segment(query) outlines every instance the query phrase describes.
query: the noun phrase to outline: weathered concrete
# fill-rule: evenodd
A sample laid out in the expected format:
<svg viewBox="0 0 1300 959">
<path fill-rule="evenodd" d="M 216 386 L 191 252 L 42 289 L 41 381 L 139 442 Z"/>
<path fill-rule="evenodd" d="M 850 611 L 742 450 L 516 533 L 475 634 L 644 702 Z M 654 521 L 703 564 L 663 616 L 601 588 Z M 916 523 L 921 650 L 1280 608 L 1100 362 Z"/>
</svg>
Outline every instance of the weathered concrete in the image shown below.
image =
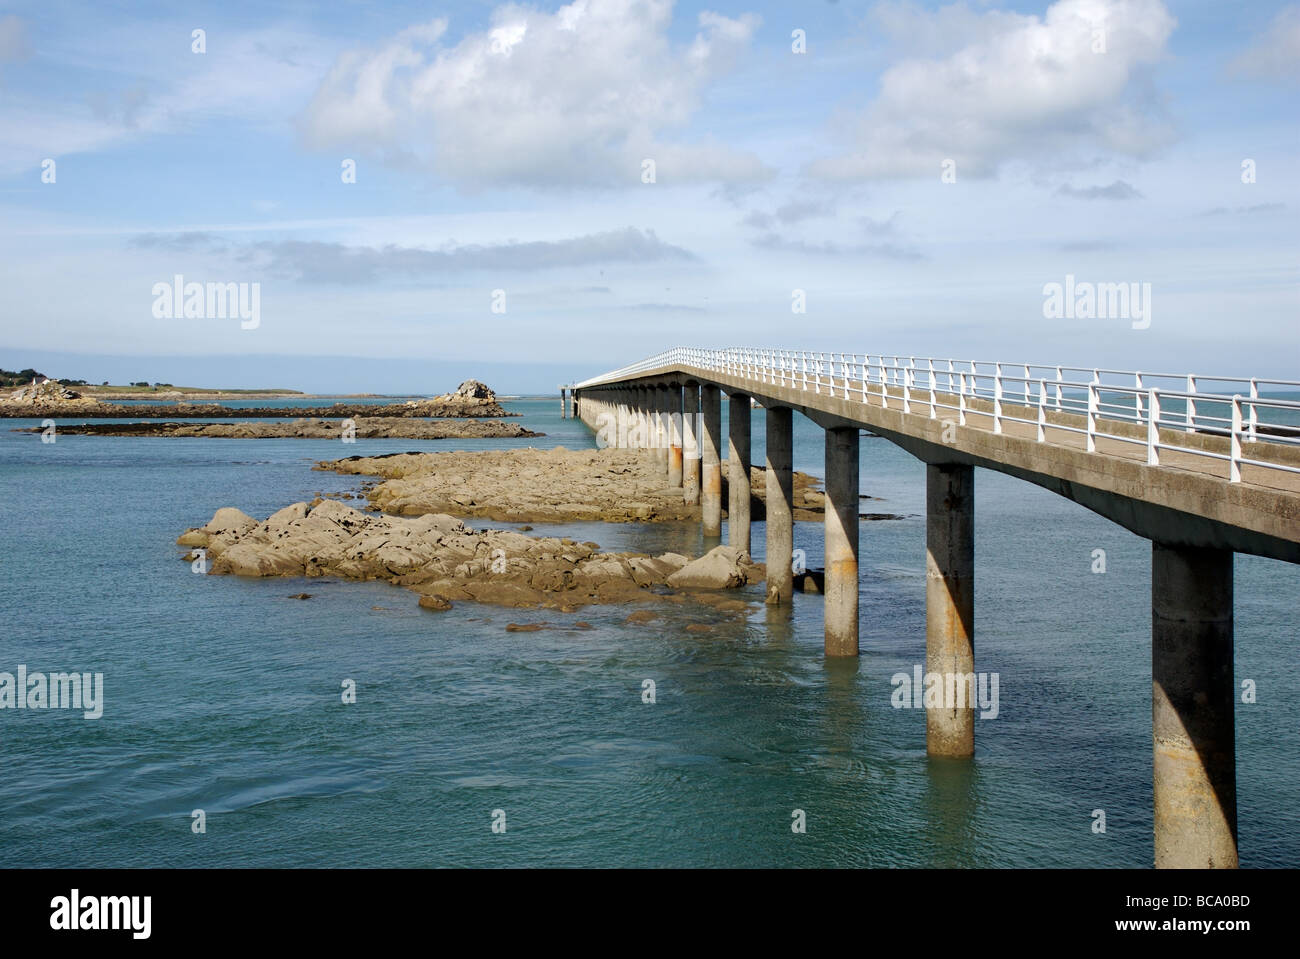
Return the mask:
<svg viewBox="0 0 1300 959">
<path fill-rule="evenodd" d="M 700 389 L 701 409 L 702 484 L 701 488 L 702 528 L 704 537 L 721 537 L 721 481 L 720 458 L 721 426 L 721 395 L 717 385 L 703 384 Z"/>
<path fill-rule="evenodd" d="M 668 459 L 667 470 L 669 487 L 682 488 L 684 480 L 682 404 L 683 402 L 681 388 L 675 384 L 670 384 L 666 396 L 666 424 L 669 432 L 668 439 Z"/>
<path fill-rule="evenodd" d="M 859 587 L 858 578 L 859 526 L 859 431 L 857 427 L 828 429 L 825 434 L 826 498 L 825 521 L 825 553 L 824 650 L 826 656 L 857 656 L 859 652 L 858 633 Z"/>
<path fill-rule="evenodd" d="M 974 715 L 975 689 L 974 666 L 974 467 L 960 464 L 931 464 L 927 465 L 926 606 L 926 672 L 943 676 L 946 690 L 949 676 L 958 698 L 941 706 L 926 706 L 927 752 L 931 756 L 968 757 L 974 753 Z"/>
<path fill-rule="evenodd" d="M 766 494 L 765 498 L 766 552 L 765 560 L 767 573 L 766 602 L 770 605 L 788 605 L 792 602 L 793 588 L 792 554 L 793 550 L 793 481 L 792 458 L 793 434 L 792 411 L 785 407 L 769 407 L 766 411 Z"/>
<path fill-rule="evenodd" d="M 1152 693 L 1155 865 L 1159 868 L 1234 868 L 1238 866 L 1236 805 L 1233 646 L 1233 557 L 1230 551 L 1178 548 L 1152 543 Z"/>
<path fill-rule="evenodd" d="M 687 383 L 683 390 L 683 492 L 684 502 L 690 506 L 700 503 L 700 467 L 701 455 L 700 440 L 697 434 L 700 388 L 697 383 Z"/>
<path fill-rule="evenodd" d="M 729 476 L 728 543 L 734 548 L 749 552 L 751 548 L 751 430 L 752 417 L 751 398 L 747 393 L 729 393 L 729 413 L 728 417 L 729 433 Z"/>
<path fill-rule="evenodd" d="M 652 390 L 651 398 L 652 408 L 652 420 L 653 446 L 659 466 L 666 476 L 669 466 L 669 447 L 667 431 L 665 427 L 665 413 L 667 408 L 666 389 L 661 385 Z"/>
</svg>

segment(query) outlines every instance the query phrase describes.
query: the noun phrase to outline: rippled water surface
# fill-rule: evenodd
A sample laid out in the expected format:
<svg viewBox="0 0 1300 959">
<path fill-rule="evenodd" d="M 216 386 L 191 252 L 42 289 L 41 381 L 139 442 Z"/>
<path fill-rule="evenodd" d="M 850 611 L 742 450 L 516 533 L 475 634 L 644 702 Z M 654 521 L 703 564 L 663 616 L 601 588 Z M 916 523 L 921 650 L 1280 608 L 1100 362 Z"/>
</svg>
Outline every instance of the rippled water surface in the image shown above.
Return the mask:
<svg viewBox="0 0 1300 959">
<path fill-rule="evenodd" d="M 924 467 L 882 439 L 862 439 L 864 510 L 906 517 L 862 525 L 860 662 L 823 661 L 820 597 L 797 595 L 793 612 L 763 609 L 761 585 L 743 591 L 755 606 L 743 621 L 666 604 L 659 622 L 628 625 L 626 607 L 591 607 L 573 615 L 459 604 L 444 614 L 418 609 L 414 594 L 385 584 L 193 576 L 173 540 L 227 504 L 259 517 L 320 492 L 355 490 L 361 479 L 310 471 L 315 459 L 410 450 L 594 444 L 582 424 L 560 420 L 558 398 L 507 402 L 544 439 L 488 441 L 179 439 L 64 436 L 49 445 L 0 423 L 0 494 L 6 507 L 0 542 L 0 669 L 103 672 L 106 704 L 98 722 L 61 710 L 0 710 L 0 866 L 637 866 L 1145 866 L 1151 862 L 1149 544 L 1060 497 L 996 473 L 977 472 L 977 668 L 1000 674 L 1000 716 L 979 723 L 973 762 L 927 760 L 923 711 L 891 708 L 891 676 L 924 661 Z M 1258 682 L 1258 703 L 1237 705 L 1241 859 L 1244 866 L 1300 866 L 1296 613 L 1300 569 L 1269 560 L 1236 558 L 1236 674 Z M 587 523 L 537 528 L 616 549 L 702 551 L 695 525 L 632 526 Z M 822 475 L 821 431 L 796 416 L 796 468 Z M 795 544 L 820 566 L 820 525 L 798 524 Z M 507 622 L 547 622 L 552 630 L 506 633 Z M 754 412 L 755 462 L 762 462 L 762 411 Z M 342 680 L 356 680 L 357 705 L 340 702 Z M 1107 573 L 1091 573 L 1093 549 L 1106 549 Z M 791 833 L 792 810 L 805 810 L 807 834 Z M 207 834 L 190 831 L 194 809 L 207 812 Z M 1092 833 L 1092 810 L 1106 810 L 1107 833 Z M 655 680 L 657 703 L 642 703 L 642 680 Z M 506 833 L 490 830 L 495 809 L 506 812 Z M 684 628 L 701 620 L 715 624 L 706 634 Z"/>
</svg>

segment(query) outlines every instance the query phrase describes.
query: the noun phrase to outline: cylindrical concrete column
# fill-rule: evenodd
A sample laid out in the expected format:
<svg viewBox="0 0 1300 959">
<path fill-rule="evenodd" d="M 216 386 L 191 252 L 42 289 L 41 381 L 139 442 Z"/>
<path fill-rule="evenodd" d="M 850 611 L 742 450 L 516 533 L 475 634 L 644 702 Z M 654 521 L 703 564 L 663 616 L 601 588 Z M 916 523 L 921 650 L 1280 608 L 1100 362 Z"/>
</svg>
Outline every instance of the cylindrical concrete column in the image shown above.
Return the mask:
<svg viewBox="0 0 1300 959">
<path fill-rule="evenodd" d="M 635 435 L 635 449 L 647 449 L 649 445 L 648 421 L 649 417 L 648 404 L 648 390 L 639 387 L 632 390 L 636 400 Z"/>
<path fill-rule="evenodd" d="M 705 384 L 700 387 L 701 419 L 701 486 L 702 530 L 705 537 L 721 537 L 721 475 L 719 451 L 721 440 L 721 400 L 719 387 L 711 384 Z"/>
<path fill-rule="evenodd" d="M 927 514 L 926 541 L 926 673 L 941 676 L 946 697 L 942 706 L 926 706 L 927 752 L 931 756 L 966 757 L 973 755 L 976 682 L 974 671 L 974 468 L 963 464 L 927 464 Z M 948 702 L 945 690 L 953 688 L 953 699 Z"/>
<path fill-rule="evenodd" d="M 626 449 L 629 445 L 629 433 L 631 426 L 631 417 L 633 412 L 629 405 L 626 395 L 621 391 L 614 391 L 613 396 L 614 409 L 617 422 L 617 432 L 615 446 L 619 449 Z"/>
<path fill-rule="evenodd" d="M 784 407 L 769 407 L 766 411 L 766 473 L 765 477 L 766 547 L 766 602 L 771 605 L 788 605 L 792 602 L 793 584 L 792 556 L 793 548 L 792 409 Z"/>
<path fill-rule="evenodd" d="M 729 471 L 728 538 L 729 546 L 749 552 L 751 548 L 751 427 L 752 412 L 750 395 L 742 393 L 729 393 L 729 438 L 728 449 Z"/>
<path fill-rule="evenodd" d="M 667 389 L 661 385 L 652 389 L 653 405 L 653 419 L 654 441 L 657 462 L 666 479 L 669 468 L 670 459 L 669 442 L 669 433 L 666 427 L 667 397 Z"/>
<path fill-rule="evenodd" d="M 700 441 L 697 434 L 699 403 L 699 384 L 687 384 L 683 390 L 683 485 L 684 504 L 693 505 L 700 503 L 700 464 L 701 456 Z"/>
<path fill-rule="evenodd" d="M 675 488 L 681 488 L 683 484 L 683 447 L 682 424 L 682 395 L 680 385 L 669 385 L 666 395 L 666 423 L 668 430 L 669 454 L 667 470 L 669 486 Z"/>
<path fill-rule="evenodd" d="M 826 429 L 825 440 L 825 549 L 824 648 L 826 656 L 857 656 L 859 652 L 858 640 L 859 464 L 859 431 L 857 427 Z"/>
<path fill-rule="evenodd" d="M 1152 692 L 1155 867 L 1160 868 L 1234 868 L 1238 867 L 1235 756 L 1233 641 L 1233 553 L 1227 550 L 1175 547 L 1152 543 Z"/>
</svg>

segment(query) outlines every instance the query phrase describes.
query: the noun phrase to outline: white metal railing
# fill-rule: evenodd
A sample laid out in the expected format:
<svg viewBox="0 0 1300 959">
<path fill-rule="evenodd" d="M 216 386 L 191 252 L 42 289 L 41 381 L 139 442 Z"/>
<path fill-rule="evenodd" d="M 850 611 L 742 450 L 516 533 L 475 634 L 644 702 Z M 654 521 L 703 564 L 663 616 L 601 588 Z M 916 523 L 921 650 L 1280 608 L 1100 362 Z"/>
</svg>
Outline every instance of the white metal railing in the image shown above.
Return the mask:
<svg viewBox="0 0 1300 959">
<path fill-rule="evenodd" d="M 1006 423 L 1034 426 L 1037 442 L 1048 442 L 1048 432 L 1081 434 L 1086 450 L 1096 452 L 1098 439 L 1146 447 L 1146 463 L 1160 466 L 1162 449 L 1226 461 L 1229 481 L 1240 482 L 1242 465 L 1300 474 L 1300 466 L 1245 455 L 1244 450 L 1259 441 L 1300 449 L 1300 401 L 1267 397 L 1267 392 L 1300 390 L 1300 380 L 1153 373 L 1037 364 L 749 348 L 707 349 L 679 347 L 574 385 L 574 390 L 592 390 L 663 368 L 700 371 L 926 415 L 933 420 L 952 412 L 956 424 L 964 426 L 972 414 L 990 418 L 992 433 L 1002 433 Z M 1161 440 L 1161 429 L 1228 437 L 1228 453 Z M 1106 431 L 1105 422 L 1129 422 L 1140 429 L 1124 433 Z M 1083 426 L 1049 418 L 1049 413 L 1078 414 Z M 1027 408 L 1028 416 L 1007 413 L 1006 405 Z M 987 400 L 988 408 L 973 409 L 971 399 Z"/>
</svg>

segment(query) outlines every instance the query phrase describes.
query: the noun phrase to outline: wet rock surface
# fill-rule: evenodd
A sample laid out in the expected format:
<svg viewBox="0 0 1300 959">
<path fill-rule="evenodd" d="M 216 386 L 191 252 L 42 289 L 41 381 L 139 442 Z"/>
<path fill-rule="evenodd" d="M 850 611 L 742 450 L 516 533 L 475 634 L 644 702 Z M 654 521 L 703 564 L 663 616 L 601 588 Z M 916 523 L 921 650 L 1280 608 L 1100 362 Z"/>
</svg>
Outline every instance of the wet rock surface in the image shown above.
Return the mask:
<svg viewBox="0 0 1300 959">
<path fill-rule="evenodd" d="M 591 604 L 620 603 L 665 596 L 673 586 L 687 594 L 736 588 L 763 579 L 763 566 L 753 563 L 747 553 L 720 546 L 694 561 L 673 552 L 660 555 L 599 553 L 594 544 L 553 537 L 533 537 L 512 531 L 472 529 L 453 516 L 433 512 L 412 519 L 361 512 L 332 500 L 288 505 L 261 522 L 234 508 L 219 509 L 207 524 L 181 534 L 177 545 L 205 549 L 210 573 L 255 577 L 288 576 L 334 576 L 356 580 L 381 580 L 416 591 L 421 607 L 439 612 L 465 600 L 510 607 L 545 607 L 571 611 Z"/>
<path fill-rule="evenodd" d="M 373 506 L 389 514 L 414 516 L 434 512 L 520 523 L 589 521 L 636 522 L 699 520 L 700 506 L 684 504 L 681 488 L 672 488 L 652 452 L 637 450 L 570 450 L 558 447 L 546 450 L 535 449 L 433 453 L 406 453 L 374 457 L 353 457 L 320 463 L 316 468 L 340 473 L 382 477 L 384 481 L 369 487 L 365 493 Z M 822 520 L 825 498 L 815 477 L 802 473 L 794 473 L 795 521 Z M 765 517 L 765 470 L 755 466 L 751 471 L 751 515 L 756 521 Z M 728 502 L 724 479 L 723 504 Z"/>
</svg>

